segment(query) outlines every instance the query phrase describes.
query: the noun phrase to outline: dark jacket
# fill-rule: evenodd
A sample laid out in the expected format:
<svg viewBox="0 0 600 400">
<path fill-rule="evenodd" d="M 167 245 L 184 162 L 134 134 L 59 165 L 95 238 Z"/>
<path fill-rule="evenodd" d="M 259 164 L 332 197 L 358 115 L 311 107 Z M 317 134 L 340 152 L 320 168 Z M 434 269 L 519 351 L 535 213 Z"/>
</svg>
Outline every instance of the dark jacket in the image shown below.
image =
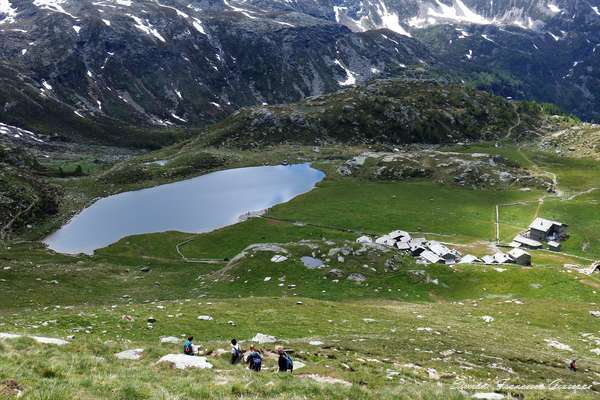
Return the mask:
<svg viewBox="0 0 600 400">
<path fill-rule="evenodd" d="M 287 353 L 283 352 L 279 356 L 278 362 L 279 372 L 285 372 L 289 371 L 292 372 L 293 370 L 293 365 L 289 356 Z"/>
</svg>

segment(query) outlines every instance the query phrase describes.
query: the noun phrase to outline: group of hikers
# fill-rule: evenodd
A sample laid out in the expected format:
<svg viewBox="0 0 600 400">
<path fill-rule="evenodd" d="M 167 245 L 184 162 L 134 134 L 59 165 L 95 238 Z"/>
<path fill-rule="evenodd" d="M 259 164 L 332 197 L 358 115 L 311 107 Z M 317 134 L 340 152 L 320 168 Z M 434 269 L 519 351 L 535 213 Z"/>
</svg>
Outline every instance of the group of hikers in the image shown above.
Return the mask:
<svg viewBox="0 0 600 400">
<path fill-rule="evenodd" d="M 262 368 L 263 358 L 262 352 L 253 345 L 250 345 L 249 350 L 245 353 L 238 342 L 235 338 L 231 340 L 231 357 L 230 362 L 232 365 L 236 365 L 245 362 L 250 370 L 260 372 Z M 287 354 L 282 346 L 277 346 L 276 351 L 278 355 L 278 368 L 279 372 L 293 372 L 293 360 L 291 356 Z M 187 355 L 196 355 L 197 351 L 193 343 L 193 337 L 189 336 L 185 341 L 183 347 L 183 353 Z"/>
</svg>

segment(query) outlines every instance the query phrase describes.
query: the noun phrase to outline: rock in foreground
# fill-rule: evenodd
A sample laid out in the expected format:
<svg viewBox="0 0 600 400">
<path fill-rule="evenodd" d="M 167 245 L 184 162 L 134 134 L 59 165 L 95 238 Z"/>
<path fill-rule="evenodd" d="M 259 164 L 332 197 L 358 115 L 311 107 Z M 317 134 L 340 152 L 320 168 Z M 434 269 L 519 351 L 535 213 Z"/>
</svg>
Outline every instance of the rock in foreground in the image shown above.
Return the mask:
<svg viewBox="0 0 600 400">
<path fill-rule="evenodd" d="M 207 361 L 206 357 L 191 356 L 183 354 L 169 354 L 162 357 L 157 363 L 168 363 L 172 364 L 175 368 L 180 369 L 192 368 L 205 369 L 212 369 L 213 365 Z"/>
</svg>

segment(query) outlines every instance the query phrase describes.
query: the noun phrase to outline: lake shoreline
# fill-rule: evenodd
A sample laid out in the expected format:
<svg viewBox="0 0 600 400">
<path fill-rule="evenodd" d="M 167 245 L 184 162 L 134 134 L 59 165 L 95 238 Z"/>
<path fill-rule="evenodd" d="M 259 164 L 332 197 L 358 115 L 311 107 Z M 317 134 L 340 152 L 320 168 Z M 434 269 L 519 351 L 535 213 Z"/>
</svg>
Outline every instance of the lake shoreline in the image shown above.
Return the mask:
<svg viewBox="0 0 600 400">
<path fill-rule="evenodd" d="M 241 216 L 254 214 L 290 200 L 311 190 L 325 178 L 325 174 L 306 163 L 289 165 L 244 167 L 221 170 L 179 181 L 142 189 L 114 194 L 97 199 L 74 215 L 68 221 L 41 241 L 50 249 L 61 254 L 93 254 L 95 250 L 105 247 L 127 236 L 168 231 L 178 231 L 188 233 L 204 233 L 240 222 Z"/>
</svg>

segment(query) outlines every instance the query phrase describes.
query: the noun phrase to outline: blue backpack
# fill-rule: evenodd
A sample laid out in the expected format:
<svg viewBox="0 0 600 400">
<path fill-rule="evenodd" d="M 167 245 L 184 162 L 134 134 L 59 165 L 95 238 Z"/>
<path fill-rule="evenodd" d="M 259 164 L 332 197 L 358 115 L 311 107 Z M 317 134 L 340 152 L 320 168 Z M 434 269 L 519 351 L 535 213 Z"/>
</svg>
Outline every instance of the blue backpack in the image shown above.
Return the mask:
<svg viewBox="0 0 600 400">
<path fill-rule="evenodd" d="M 262 358 L 258 352 L 257 352 L 250 354 L 250 365 L 251 369 L 253 369 L 257 371 L 260 371 L 262 362 Z"/>
<path fill-rule="evenodd" d="M 287 370 L 293 371 L 293 360 L 291 356 L 286 353 L 284 357 L 286 360 L 287 366 Z"/>
</svg>

